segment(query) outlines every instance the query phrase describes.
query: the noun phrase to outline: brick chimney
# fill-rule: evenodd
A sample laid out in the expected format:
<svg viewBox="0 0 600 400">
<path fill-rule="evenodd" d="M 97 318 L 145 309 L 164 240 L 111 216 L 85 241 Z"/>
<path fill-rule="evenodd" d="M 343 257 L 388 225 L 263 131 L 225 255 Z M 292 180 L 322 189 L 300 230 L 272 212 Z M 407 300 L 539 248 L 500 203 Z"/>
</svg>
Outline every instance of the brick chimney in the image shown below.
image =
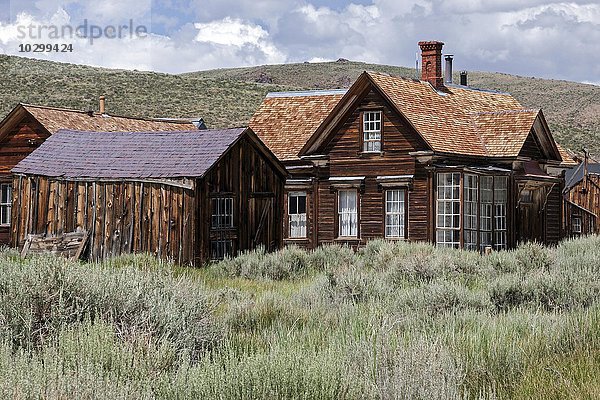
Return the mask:
<svg viewBox="0 0 600 400">
<path fill-rule="evenodd" d="M 436 89 L 444 86 L 443 82 L 444 80 L 442 72 L 442 48 L 444 44 L 443 42 L 435 41 L 422 41 L 418 43 L 421 49 L 422 58 L 421 73 L 421 80 L 429 82 Z"/>
<path fill-rule="evenodd" d="M 103 95 L 99 97 L 99 112 L 100 114 L 104 114 L 106 113 L 105 100 L 105 95 L 104 97 Z"/>
</svg>

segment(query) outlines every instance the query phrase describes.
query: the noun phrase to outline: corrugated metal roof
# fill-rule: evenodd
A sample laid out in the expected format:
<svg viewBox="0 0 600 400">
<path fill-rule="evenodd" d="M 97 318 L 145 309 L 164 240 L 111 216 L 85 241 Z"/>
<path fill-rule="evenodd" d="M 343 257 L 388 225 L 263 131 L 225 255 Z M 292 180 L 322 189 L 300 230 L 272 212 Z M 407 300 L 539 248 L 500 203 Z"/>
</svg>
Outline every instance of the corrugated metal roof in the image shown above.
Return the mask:
<svg viewBox="0 0 600 400">
<path fill-rule="evenodd" d="M 246 127 L 220 130 L 153 132 L 99 132 L 60 130 L 53 135 L 14 168 L 11 172 L 19 174 L 32 174 L 52 177 L 75 178 L 174 178 L 203 176 L 208 170 L 237 140 L 246 131 Z"/>
</svg>

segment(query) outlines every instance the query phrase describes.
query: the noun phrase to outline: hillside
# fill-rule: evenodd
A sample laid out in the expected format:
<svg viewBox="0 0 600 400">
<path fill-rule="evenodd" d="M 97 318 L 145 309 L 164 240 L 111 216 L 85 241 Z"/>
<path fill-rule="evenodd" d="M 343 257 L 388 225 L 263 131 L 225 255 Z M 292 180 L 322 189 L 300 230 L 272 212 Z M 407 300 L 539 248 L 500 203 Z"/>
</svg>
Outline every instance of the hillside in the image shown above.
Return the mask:
<svg viewBox="0 0 600 400">
<path fill-rule="evenodd" d="M 107 95 L 107 107 L 110 113 L 140 116 L 203 117 L 210 128 L 245 125 L 268 91 L 348 87 L 363 70 L 372 70 L 403 76 L 415 76 L 415 69 L 344 61 L 321 63 L 305 63 L 203 71 L 178 75 L 148 72 L 117 70 L 66 64 L 0 55 L 0 67 L 2 71 L 2 85 L 0 89 L 0 115 L 4 116 L 16 103 L 21 102 L 85 109 L 96 108 L 99 94 Z M 498 73 L 470 72 L 469 84 L 475 87 L 511 92 L 525 107 L 542 108 L 555 136 L 560 143 L 576 151 L 586 146 L 594 155 L 600 156 L 600 86 L 563 81 L 522 77 Z"/>
</svg>

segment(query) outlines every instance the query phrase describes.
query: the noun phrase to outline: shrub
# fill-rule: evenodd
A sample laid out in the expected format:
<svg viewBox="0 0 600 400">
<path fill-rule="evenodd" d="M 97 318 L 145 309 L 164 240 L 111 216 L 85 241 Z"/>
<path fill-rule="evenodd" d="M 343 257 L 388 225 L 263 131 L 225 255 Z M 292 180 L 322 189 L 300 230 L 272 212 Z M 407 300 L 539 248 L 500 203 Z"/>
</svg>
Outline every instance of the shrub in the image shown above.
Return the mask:
<svg viewBox="0 0 600 400">
<path fill-rule="evenodd" d="M 155 260 L 150 266 L 141 261 L 138 266 L 145 265 L 144 269 L 128 266 L 116 268 L 110 264 L 78 264 L 56 257 L 31 257 L 20 265 L 4 262 L 0 271 L 0 328 L 13 342 L 15 346 L 26 348 L 42 346 L 64 329 L 87 320 L 94 322 L 98 320 L 110 323 L 122 339 L 134 339 L 141 336 L 153 340 L 168 340 L 179 350 L 191 351 L 195 358 L 215 343 L 219 335 L 219 330 L 212 316 L 211 306 L 200 288 L 181 277 L 175 279 L 170 271 Z M 142 256 L 138 261 L 149 259 Z"/>
</svg>

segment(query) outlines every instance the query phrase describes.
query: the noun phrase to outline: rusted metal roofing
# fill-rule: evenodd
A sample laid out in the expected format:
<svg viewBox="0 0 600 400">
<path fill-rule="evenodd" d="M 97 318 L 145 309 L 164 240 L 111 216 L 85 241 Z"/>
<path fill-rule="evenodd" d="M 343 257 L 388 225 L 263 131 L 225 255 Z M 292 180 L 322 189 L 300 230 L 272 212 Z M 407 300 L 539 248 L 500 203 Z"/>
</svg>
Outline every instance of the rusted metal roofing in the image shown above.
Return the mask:
<svg viewBox="0 0 600 400">
<path fill-rule="evenodd" d="M 268 95 L 250 121 L 249 125 L 260 138 L 280 160 L 297 159 L 299 151 L 343 96 L 347 90 L 332 90 L 328 91 L 313 91 L 272 93 Z"/>
<path fill-rule="evenodd" d="M 234 129 L 157 132 L 99 132 L 60 130 L 50 137 L 37 149 L 13 168 L 12 172 L 18 174 L 32 174 L 52 177 L 73 178 L 167 178 L 202 177 L 220 157 L 246 132 L 247 128 Z"/>
<path fill-rule="evenodd" d="M 59 108 L 25 104 L 20 105 L 41 123 L 50 133 L 54 133 L 61 129 L 66 129 L 90 131 L 116 132 L 123 131 L 156 131 L 193 130 L 198 129 L 191 121 L 141 118 L 119 116 Z"/>
</svg>

